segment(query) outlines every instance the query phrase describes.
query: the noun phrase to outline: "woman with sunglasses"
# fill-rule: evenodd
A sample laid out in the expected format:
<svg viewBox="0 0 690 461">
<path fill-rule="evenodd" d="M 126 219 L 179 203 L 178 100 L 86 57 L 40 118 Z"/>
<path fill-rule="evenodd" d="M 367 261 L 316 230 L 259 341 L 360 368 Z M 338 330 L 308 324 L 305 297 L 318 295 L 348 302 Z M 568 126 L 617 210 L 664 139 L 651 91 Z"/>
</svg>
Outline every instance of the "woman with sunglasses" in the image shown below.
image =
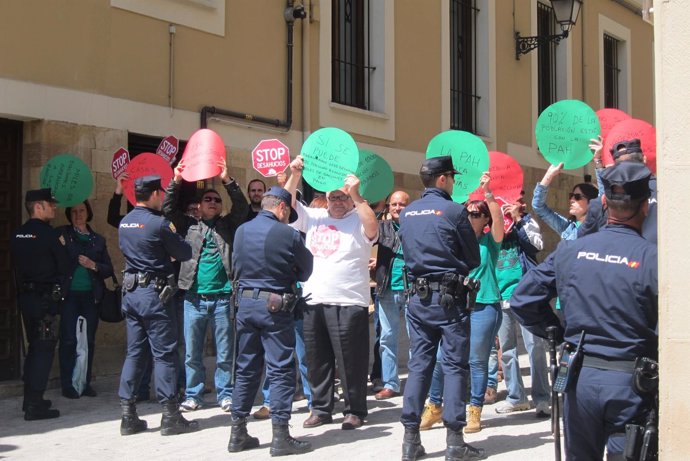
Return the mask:
<svg viewBox="0 0 690 461">
<path fill-rule="evenodd" d="M 561 236 L 561 240 L 573 240 L 577 238 L 577 229 L 584 221 L 586 217 L 590 201 L 598 196 L 598 189 L 590 183 L 582 183 L 576 184 L 569 195 L 569 210 L 570 218 L 567 218 L 549 208 L 546 204 L 546 199 L 549 187 L 554 178 L 560 174 L 565 164 L 561 163 L 557 165 L 550 165 L 541 181 L 537 185 L 534 191 L 532 206 L 537 215 L 550 227 Z"/>
</svg>

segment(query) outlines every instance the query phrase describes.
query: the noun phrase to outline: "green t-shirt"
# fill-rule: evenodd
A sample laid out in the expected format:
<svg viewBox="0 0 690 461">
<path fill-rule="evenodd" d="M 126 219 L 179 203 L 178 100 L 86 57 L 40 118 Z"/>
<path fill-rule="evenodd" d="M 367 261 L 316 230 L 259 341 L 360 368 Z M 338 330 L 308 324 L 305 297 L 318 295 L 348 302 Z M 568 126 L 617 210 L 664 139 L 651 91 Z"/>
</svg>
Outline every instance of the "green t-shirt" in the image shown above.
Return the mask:
<svg viewBox="0 0 690 461">
<path fill-rule="evenodd" d="M 480 254 L 481 262 L 479 266 L 471 271 L 469 277 L 480 280 L 480 288 L 476 298 L 476 302 L 484 304 L 494 304 L 500 302 L 501 298 L 495 272 L 500 246 L 493 238 L 490 232 L 482 235 L 478 240 L 480 248 Z"/>
<path fill-rule="evenodd" d="M 213 236 L 213 231 L 210 226 L 204 237 L 203 245 L 200 254 L 195 280 L 190 290 L 199 294 L 218 294 L 231 292 L 231 284 L 224 267 L 221 254 Z M 213 221 L 209 222 L 203 221 L 208 225 L 212 225 Z"/>
<path fill-rule="evenodd" d="M 401 291 L 404 289 L 403 276 L 403 269 L 405 262 L 404 262 L 402 245 L 400 244 L 392 261 L 391 260 L 390 275 L 390 287 L 391 291 Z M 394 228 L 397 233 L 399 230 L 399 224 L 393 223 Z"/>
<path fill-rule="evenodd" d="M 496 276 L 502 300 L 509 300 L 514 290 L 522 276 L 522 266 L 520 262 L 519 251 L 519 241 L 513 240 L 508 242 L 504 240 L 501 246 L 496 267 Z"/>
<path fill-rule="evenodd" d="M 71 291 L 87 292 L 92 290 L 92 281 L 88 270 L 80 264 L 78 264 L 73 274 L 70 286 Z M 77 241 L 77 245 L 85 247 L 88 245 L 89 239 L 89 235 L 76 233 Z"/>
</svg>

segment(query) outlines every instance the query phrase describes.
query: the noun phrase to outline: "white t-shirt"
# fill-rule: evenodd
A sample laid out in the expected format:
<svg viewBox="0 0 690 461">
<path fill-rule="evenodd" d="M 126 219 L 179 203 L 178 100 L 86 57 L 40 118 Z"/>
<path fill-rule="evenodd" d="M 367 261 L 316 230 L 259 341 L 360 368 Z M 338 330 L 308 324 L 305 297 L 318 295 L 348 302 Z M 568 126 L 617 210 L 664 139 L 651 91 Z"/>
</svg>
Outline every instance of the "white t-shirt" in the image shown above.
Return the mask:
<svg viewBox="0 0 690 461">
<path fill-rule="evenodd" d="M 308 208 L 297 202 L 296 210 L 299 218 L 291 225 L 306 234 L 306 246 L 314 256 L 314 265 L 312 275 L 304 284 L 304 295 L 311 294 L 308 305 L 321 304 L 369 306 L 370 297 L 368 261 L 373 243 L 377 241 L 377 236 L 371 240 L 366 237 L 362 223 L 355 208 L 339 220 L 329 216 L 327 209 L 319 208 Z"/>
</svg>

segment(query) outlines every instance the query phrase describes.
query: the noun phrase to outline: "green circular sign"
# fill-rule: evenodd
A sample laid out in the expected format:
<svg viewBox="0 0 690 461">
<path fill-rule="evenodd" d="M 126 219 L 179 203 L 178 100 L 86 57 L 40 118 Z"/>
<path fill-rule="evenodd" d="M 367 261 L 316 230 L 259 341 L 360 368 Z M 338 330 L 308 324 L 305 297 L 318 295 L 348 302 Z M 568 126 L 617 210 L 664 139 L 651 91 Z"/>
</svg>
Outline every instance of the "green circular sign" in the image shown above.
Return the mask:
<svg viewBox="0 0 690 461">
<path fill-rule="evenodd" d="M 63 207 L 69 207 L 81 203 L 91 195 L 93 188 L 93 176 L 88 166 L 79 158 L 70 154 L 60 154 L 50 159 L 41 170 L 40 175 L 40 184 L 42 188 L 51 188 L 54 197 L 56 198 L 58 206 Z"/>
<path fill-rule="evenodd" d="M 477 136 L 468 132 L 456 130 L 449 130 L 438 134 L 429 142 L 426 152 L 426 158 L 450 155 L 453 161 L 453 165 L 459 174 L 455 176 L 455 184 L 453 190 L 452 199 L 458 203 L 464 203 L 472 192 L 479 186 L 480 179 L 483 173 L 489 170 L 489 157 L 488 150 L 484 142 Z"/>
<path fill-rule="evenodd" d="M 393 172 L 387 161 L 375 153 L 367 150 L 359 150 L 359 164 L 357 168 L 356 175 L 360 180 L 359 192 L 362 197 L 372 204 L 385 198 L 393 190 L 394 178 Z"/>
<path fill-rule="evenodd" d="M 593 154 L 589 147 L 590 139 L 597 137 L 601 131 L 600 123 L 595 111 L 584 102 L 577 100 L 562 100 L 550 105 L 540 114 L 535 128 L 535 132 L 538 148 L 546 160 L 554 166 L 564 162 L 564 169 L 575 169 L 585 165 L 591 161 Z"/>
<path fill-rule="evenodd" d="M 316 130 L 307 138 L 302 147 L 301 154 L 304 160 L 303 178 L 316 190 L 326 192 L 338 189 L 344 186 L 344 180 L 347 175 L 355 173 L 359 162 L 359 153 L 356 143 L 348 133 L 338 128 L 329 127 Z"/>
</svg>

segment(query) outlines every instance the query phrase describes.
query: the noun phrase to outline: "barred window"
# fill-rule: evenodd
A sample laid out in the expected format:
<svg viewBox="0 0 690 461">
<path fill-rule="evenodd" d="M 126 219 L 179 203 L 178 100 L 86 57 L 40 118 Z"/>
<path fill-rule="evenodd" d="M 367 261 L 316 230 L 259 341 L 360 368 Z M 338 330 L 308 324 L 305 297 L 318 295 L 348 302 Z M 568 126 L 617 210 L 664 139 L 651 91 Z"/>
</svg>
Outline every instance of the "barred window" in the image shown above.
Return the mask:
<svg viewBox="0 0 690 461">
<path fill-rule="evenodd" d="M 558 44 L 554 42 L 549 42 L 537 48 L 538 58 L 538 111 L 541 112 L 557 100 L 557 59 L 556 48 Z M 556 35 L 556 22 L 552 7 L 542 3 L 537 3 L 537 36 Z"/>
<path fill-rule="evenodd" d="M 619 60 L 619 51 L 621 44 L 619 40 L 607 34 L 604 34 L 604 99 L 605 107 L 610 108 L 619 108 L 619 96 L 620 78 L 621 72 Z"/>
<path fill-rule="evenodd" d="M 450 49 L 451 53 L 450 62 L 450 94 L 451 102 L 450 107 L 451 113 L 450 128 L 472 132 L 476 132 L 477 110 L 476 77 L 477 62 L 476 43 L 476 16 L 478 12 L 475 0 L 450 0 Z"/>
</svg>

